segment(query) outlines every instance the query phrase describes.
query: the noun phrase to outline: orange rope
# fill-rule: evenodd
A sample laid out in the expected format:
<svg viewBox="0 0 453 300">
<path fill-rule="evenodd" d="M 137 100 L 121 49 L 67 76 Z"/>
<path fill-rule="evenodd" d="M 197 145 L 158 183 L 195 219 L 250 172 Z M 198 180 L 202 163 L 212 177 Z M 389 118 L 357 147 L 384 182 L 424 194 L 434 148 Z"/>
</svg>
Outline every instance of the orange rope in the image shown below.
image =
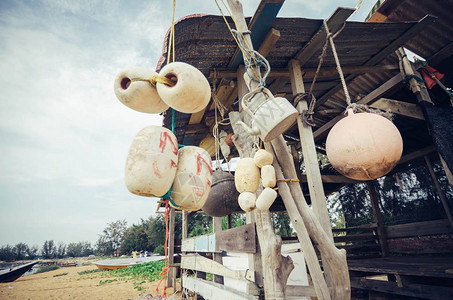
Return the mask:
<svg viewBox="0 0 453 300">
<path fill-rule="evenodd" d="M 167 277 L 167 274 L 169 270 L 168 249 L 168 247 L 167 247 L 169 235 L 168 220 L 170 210 L 169 205 L 169 199 L 164 200 L 166 201 L 165 211 L 165 215 L 166 235 L 164 247 L 165 255 L 165 265 L 160 274 L 162 276 L 156 288 L 156 292 L 159 292 L 159 287 L 162 281 L 164 280 L 164 291 L 162 296 L 166 299 L 166 295 L 167 285 L 166 281 Z"/>
</svg>

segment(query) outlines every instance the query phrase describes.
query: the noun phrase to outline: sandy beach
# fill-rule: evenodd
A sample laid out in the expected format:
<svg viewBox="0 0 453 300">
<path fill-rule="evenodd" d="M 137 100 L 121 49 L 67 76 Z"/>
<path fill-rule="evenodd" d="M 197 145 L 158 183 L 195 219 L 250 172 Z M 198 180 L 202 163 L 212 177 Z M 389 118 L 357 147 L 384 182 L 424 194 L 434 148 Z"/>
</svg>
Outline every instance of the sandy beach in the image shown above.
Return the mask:
<svg viewBox="0 0 453 300">
<path fill-rule="evenodd" d="M 143 295 L 150 294 L 157 296 L 156 289 L 158 281 L 139 284 L 132 279 L 108 276 L 108 272 L 97 272 L 80 275 L 79 272 L 93 270 L 97 270 L 97 267 L 93 265 L 62 268 L 53 271 L 25 276 L 23 276 L 13 282 L 5 283 L 0 283 L 0 299 L 28 299 L 33 300 L 46 299 L 136 299 Z M 167 296 L 173 295 L 173 288 L 167 288 Z M 163 294 L 163 282 L 158 292 Z M 141 286 L 141 290 L 138 290 L 137 286 Z"/>
</svg>

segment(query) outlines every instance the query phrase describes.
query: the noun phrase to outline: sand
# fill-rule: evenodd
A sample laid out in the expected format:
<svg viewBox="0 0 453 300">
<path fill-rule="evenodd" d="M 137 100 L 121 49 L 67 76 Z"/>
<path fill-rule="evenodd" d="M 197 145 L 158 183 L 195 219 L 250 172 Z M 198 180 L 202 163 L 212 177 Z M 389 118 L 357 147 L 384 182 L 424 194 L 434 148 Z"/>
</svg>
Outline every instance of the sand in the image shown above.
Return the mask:
<svg viewBox="0 0 453 300">
<path fill-rule="evenodd" d="M 150 294 L 156 296 L 156 289 L 158 281 L 152 282 L 148 282 L 141 284 L 142 290 L 134 289 L 134 280 L 120 280 L 120 277 L 114 277 L 106 276 L 107 272 L 100 272 L 82 275 L 79 275 L 78 272 L 98 269 L 93 265 L 88 266 L 72 267 L 62 268 L 48 272 L 19 277 L 16 281 L 5 283 L 0 283 L 0 299 L 29 299 L 33 300 L 46 299 L 136 299 L 143 295 Z M 167 296 L 173 295 L 173 288 L 167 288 Z M 100 280 L 107 281 L 112 280 L 114 281 L 100 284 Z M 163 291 L 163 282 L 159 291 L 160 295 Z"/>
</svg>

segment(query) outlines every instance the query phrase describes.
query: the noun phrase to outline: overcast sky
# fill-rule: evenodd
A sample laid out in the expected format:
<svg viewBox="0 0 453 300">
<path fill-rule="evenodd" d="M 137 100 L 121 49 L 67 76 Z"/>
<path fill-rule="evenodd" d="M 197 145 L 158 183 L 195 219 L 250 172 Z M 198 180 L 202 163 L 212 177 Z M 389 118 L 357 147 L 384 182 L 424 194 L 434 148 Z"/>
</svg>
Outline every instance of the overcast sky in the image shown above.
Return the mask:
<svg viewBox="0 0 453 300">
<path fill-rule="evenodd" d="M 123 179 L 125 161 L 131 141 L 140 129 L 149 125 L 162 125 L 161 116 L 139 113 L 124 106 L 116 98 L 113 91 L 113 81 L 117 71 L 128 66 L 155 67 L 161 54 L 164 36 L 171 23 L 171 0 L 122 1 L 118 0 L 93 1 L 63 0 L 24 1 L 0 0 L 0 7 L 0 201 L 0 245 L 22 243 L 41 246 L 45 240 L 68 243 L 82 241 L 95 242 L 107 223 L 123 218 L 131 225 L 155 213 L 157 199 L 135 196 L 127 191 Z M 278 16 L 289 17 L 326 18 L 339 6 L 354 7 L 358 0 L 287 0 Z M 198 0 L 186 1 L 176 0 L 176 19 L 192 13 L 220 14 L 214 1 Z M 376 0 L 364 0 L 358 12 L 351 19 L 363 21 Z M 252 16 L 259 1 L 243 0 L 245 16 Z"/>
</svg>

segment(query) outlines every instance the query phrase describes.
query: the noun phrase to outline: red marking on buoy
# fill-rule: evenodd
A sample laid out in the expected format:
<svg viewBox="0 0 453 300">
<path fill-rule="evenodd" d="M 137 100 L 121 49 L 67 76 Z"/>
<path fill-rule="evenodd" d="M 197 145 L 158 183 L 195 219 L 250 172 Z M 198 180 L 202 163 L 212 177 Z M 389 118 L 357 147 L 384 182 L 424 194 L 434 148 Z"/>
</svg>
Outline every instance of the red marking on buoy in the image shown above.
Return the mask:
<svg viewBox="0 0 453 300">
<path fill-rule="evenodd" d="M 172 139 L 168 133 L 166 132 L 161 132 L 160 138 L 160 142 L 159 147 L 161 151 L 162 154 L 164 150 L 167 145 L 167 140 L 169 140 L 172 147 L 172 150 L 175 155 L 179 154 L 178 153 L 178 149 L 177 145 L 174 144 Z"/>
<path fill-rule="evenodd" d="M 157 160 L 154 160 L 152 165 L 153 167 L 154 174 L 159 178 L 162 178 L 163 177 L 162 174 L 161 174 L 157 164 L 158 163 Z"/>
<path fill-rule="evenodd" d="M 209 163 L 198 153 L 197 156 L 197 175 L 200 175 L 202 169 L 203 163 L 207 167 L 210 173 L 211 176 L 212 174 L 212 169 Z"/>
</svg>

